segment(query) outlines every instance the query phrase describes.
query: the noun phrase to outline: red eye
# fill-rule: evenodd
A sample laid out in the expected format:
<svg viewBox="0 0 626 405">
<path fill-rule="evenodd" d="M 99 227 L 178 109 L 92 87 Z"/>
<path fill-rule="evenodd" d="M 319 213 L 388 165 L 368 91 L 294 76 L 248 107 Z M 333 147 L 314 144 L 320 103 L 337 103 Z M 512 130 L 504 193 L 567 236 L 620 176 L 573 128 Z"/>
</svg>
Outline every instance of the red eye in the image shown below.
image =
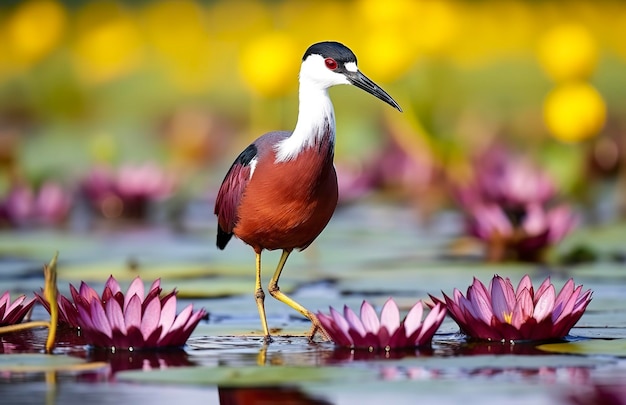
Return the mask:
<svg viewBox="0 0 626 405">
<path fill-rule="evenodd" d="M 325 60 L 325 64 L 328 69 L 335 70 L 338 66 L 337 62 L 332 58 L 326 58 Z"/>
</svg>

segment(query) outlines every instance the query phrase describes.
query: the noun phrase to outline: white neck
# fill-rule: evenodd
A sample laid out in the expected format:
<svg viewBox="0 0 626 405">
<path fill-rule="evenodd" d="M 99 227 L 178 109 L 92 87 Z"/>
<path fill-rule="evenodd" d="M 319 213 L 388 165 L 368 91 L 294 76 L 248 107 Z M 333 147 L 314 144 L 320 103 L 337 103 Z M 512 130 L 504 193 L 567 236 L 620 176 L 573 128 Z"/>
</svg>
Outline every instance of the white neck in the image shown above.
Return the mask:
<svg viewBox="0 0 626 405">
<path fill-rule="evenodd" d="M 299 99 L 299 112 L 296 126 L 291 136 L 285 139 L 276 145 L 276 162 L 282 162 L 290 160 L 294 158 L 303 150 L 314 145 L 321 140 L 325 136 L 329 136 L 331 147 L 334 147 L 335 139 L 335 122 L 333 105 L 329 97 L 327 89 L 312 81 L 304 80 L 300 80 Z"/>
</svg>

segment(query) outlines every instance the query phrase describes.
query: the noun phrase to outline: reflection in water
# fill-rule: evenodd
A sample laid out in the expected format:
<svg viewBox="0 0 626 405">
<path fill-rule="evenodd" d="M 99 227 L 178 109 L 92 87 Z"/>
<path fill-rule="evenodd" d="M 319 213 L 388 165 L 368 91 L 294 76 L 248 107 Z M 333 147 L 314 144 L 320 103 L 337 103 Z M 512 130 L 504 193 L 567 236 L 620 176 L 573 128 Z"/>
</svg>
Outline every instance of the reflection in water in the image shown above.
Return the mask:
<svg viewBox="0 0 626 405">
<path fill-rule="evenodd" d="M 189 355 L 183 349 L 173 349 L 158 351 L 130 351 L 126 350 L 118 351 L 113 353 L 107 350 L 91 350 L 87 356 L 87 361 L 100 361 L 109 363 L 112 374 L 125 370 L 152 370 L 163 369 L 172 367 L 193 366 L 196 364 L 189 359 Z"/>
<path fill-rule="evenodd" d="M 547 352 L 537 349 L 538 345 L 546 343 L 546 341 L 536 342 L 523 342 L 519 343 L 501 342 L 472 341 L 466 343 L 449 345 L 452 349 L 455 355 L 509 355 L 513 354 L 520 355 L 545 355 Z"/>
<path fill-rule="evenodd" d="M 365 349 L 352 349 L 344 347 L 338 347 L 332 352 L 332 356 L 327 359 L 328 364 L 340 363 L 354 361 L 388 360 L 396 360 L 406 358 L 418 357 L 423 356 L 428 357 L 434 355 L 434 350 L 431 348 L 409 349 L 401 349 L 388 351 L 382 350 L 376 350 L 372 351 Z"/>
<path fill-rule="evenodd" d="M 326 400 L 306 393 L 294 387 L 218 387 L 220 405 L 266 405 L 270 404 L 275 405 L 332 405 L 332 403 Z"/>
<path fill-rule="evenodd" d="M 626 374 L 622 372 L 620 375 L 609 378 L 608 381 L 596 382 L 590 385 L 580 386 L 568 393 L 563 402 L 575 405 L 626 405 Z"/>
</svg>

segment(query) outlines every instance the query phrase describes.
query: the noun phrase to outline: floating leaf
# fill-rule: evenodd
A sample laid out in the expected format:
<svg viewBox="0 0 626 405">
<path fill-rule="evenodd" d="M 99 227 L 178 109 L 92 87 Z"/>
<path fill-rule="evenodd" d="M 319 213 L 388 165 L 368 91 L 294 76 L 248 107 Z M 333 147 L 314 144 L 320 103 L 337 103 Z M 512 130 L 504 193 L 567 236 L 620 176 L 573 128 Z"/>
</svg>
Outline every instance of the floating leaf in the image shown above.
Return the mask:
<svg viewBox="0 0 626 405">
<path fill-rule="evenodd" d="M 537 346 L 540 349 L 548 352 L 574 354 L 587 355 L 602 355 L 622 357 L 626 357 L 626 339 L 602 340 L 604 339 L 591 339 L 591 340 L 563 343 L 546 344 Z"/>
<path fill-rule="evenodd" d="M 60 266 L 58 273 L 60 278 L 74 282 L 77 280 L 89 282 L 92 281 L 100 281 L 105 282 L 111 274 L 119 281 L 130 281 L 139 276 L 144 279 L 167 278 L 175 277 L 180 278 L 204 276 L 208 273 L 206 265 L 196 264 L 169 264 L 165 265 L 151 264 L 140 264 L 136 266 L 134 263 L 111 262 L 107 263 L 95 263 L 91 262 L 77 264 Z"/>
<path fill-rule="evenodd" d="M 64 371 L 86 371 L 106 368 L 109 364 L 101 362 L 86 363 L 84 359 L 63 355 L 49 355 L 33 353 L 25 354 L 5 354 L 0 357 L 0 371 L 5 372 L 20 372 L 18 373 L 33 372 Z"/>
<path fill-rule="evenodd" d="M 185 367 L 146 372 L 138 371 L 125 371 L 117 374 L 115 378 L 119 381 L 178 384 L 234 386 L 263 386 L 284 385 L 308 382 L 321 382 L 339 380 L 344 381 L 364 379 L 375 375 L 372 371 L 351 369 L 348 373 L 344 368 L 332 367 L 267 366 L 269 367 Z"/>
</svg>

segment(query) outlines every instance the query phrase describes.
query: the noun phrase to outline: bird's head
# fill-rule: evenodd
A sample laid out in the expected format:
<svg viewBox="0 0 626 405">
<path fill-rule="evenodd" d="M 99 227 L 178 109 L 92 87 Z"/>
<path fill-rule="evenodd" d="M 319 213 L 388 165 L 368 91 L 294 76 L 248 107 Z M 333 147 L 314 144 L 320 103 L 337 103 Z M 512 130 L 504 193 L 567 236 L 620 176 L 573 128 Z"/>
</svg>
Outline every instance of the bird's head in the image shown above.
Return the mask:
<svg viewBox="0 0 626 405">
<path fill-rule="evenodd" d="M 396 101 L 386 92 L 363 74 L 358 68 L 356 55 L 348 48 L 341 43 L 327 41 L 329 42 L 321 42 L 311 45 L 304 54 L 300 74 L 300 82 L 309 82 L 321 88 L 325 89 L 335 85 L 346 84 L 353 85 L 375 96 L 400 111 L 402 110 Z"/>
</svg>

